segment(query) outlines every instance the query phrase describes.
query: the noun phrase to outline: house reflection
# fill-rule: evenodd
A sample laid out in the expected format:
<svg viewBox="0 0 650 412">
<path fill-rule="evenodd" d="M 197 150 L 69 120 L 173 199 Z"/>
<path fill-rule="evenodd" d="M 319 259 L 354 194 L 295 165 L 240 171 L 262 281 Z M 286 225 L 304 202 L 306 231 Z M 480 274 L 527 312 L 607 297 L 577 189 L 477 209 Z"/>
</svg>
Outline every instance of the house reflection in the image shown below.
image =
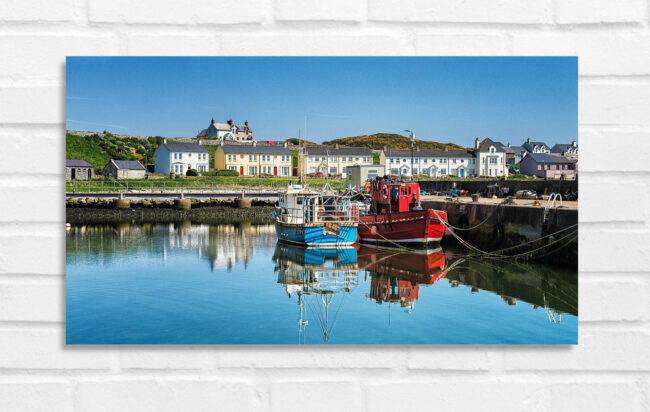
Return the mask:
<svg viewBox="0 0 650 412">
<path fill-rule="evenodd" d="M 318 325 L 324 342 L 328 342 L 330 338 L 345 297 L 354 288 L 358 286 L 357 250 L 353 247 L 339 248 L 340 249 L 313 248 L 277 243 L 273 257 L 277 274 L 277 282 L 284 285 L 288 298 L 296 296 L 298 307 L 298 318 L 297 323 L 298 343 L 305 343 L 306 337 L 306 328 L 309 324 L 309 318 Z M 337 309 L 330 321 L 330 308 L 333 304 L 337 305 Z"/>
<path fill-rule="evenodd" d="M 208 261 L 212 271 L 225 269 L 227 272 L 240 263 L 246 268 L 256 249 L 271 247 L 275 242 L 275 233 L 273 225 L 255 225 L 248 223 L 224 225 L 193 224 L 187 220 L 182 222 L 159 224 L 132 224 L 127 222 L 111 225 L 74 225 L 66 234 L 66 243 L 69 247 L 65 258 L 73 262 L 90 259 L 96 260 L 98 256 L 103 263 L 109 263 L 118 255 L 129 254 L 135 257 L 156 256 L 166 260 L 172 253 L 197 253 L 200 258 Z"/>
</svg>

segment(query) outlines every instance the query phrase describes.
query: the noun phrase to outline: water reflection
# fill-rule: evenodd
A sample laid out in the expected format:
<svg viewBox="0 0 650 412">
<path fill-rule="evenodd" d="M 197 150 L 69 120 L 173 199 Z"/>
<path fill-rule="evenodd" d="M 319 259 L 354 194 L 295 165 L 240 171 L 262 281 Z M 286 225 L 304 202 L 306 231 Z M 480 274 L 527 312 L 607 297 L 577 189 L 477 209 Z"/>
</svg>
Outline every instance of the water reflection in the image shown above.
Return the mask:
<svg viewBox="0 0 650 412">
<path fill-rule="evenodd" d="M 448 342 L 485 343 L 514 342 L 537 343 L 572 342 L 577 340 L 577 272 L 533 263 L 527 264 L 463 257 L 458 250 L 407 251 L 358 245 L 342 249 L 315 249 L 277 243 L 273 225 L 209 225 L 181 222 L 172 224 L 75 225 L 67 232 L 66 257 L 68 268 L 68 332 L 79 343 L 294 343 L 324 343 L 444 343 Z M 155 338 L 158 326 L 150 308 L 159 306 L 157 311 L 167 313 L 165 321 L 179 323 L 164 330 L 175 331 L 173 337 Z M 122 308 L 123 294 L 129 294 L 133 312 L 121 317 L 105 308 Z M 121 334 L 117 340 L 102 334 L 102 326 L 110 325 Z M 243 329 L 229 330 L 235 319 L 242 319 Z M 173 302 L 181 302 L 182 308 L 167 308 Z M 571 327 L 562 329 L 567 313 Z M 510 319 L 510 324 L 501 320 L 499 316 Z M 142 301 L 146 310 L 138 310 Z M 391 330 L 400 331 L 401 335 L 392 334 Z M 150 335 L 142 331 L 149 327 Z"/>
</svg>

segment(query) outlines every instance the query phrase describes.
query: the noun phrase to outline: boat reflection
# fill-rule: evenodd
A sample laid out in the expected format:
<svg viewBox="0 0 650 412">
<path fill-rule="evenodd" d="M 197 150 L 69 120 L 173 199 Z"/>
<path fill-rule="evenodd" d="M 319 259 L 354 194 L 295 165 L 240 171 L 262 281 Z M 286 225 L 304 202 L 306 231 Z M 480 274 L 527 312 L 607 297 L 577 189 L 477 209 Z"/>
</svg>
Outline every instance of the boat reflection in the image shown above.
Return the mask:
<svg viewBox="0 0 650 412">
<path fill-rule="evenodd" d="M 377 304 L 388 303 L 399 303 L 401 307 L 406 309 L 410 312 L 414 309 L 415 301 L 419 298 L 420 285 L 431 285 L 446 276 L 447 270 L 445 263 L 445 254 L 441 248 L 412 252 L 396 249 L 377 248 L 363 245 L 358 252 L 358 264 L 371 276 L 370 291 L 365 297 L 375 300 Z"/>
<path fill-rule="evenodd" d="M 305 329 L 309 324 L 307 317 L 308 310 L 312 319 L 318 322 L 318 326 L 323 336 L 323 341 L 328 342 L 345 299 L 352 289 L 358 287 L 357 250 L 353 247 L 348 247 L 336 249 L 326 248 L 315 248 L 277 243 L 273 257 L 275 264 L 275 270 L 278 274 L 277 282 L 284 285 L 288 297 L 297 296 L 297 301 L 299 308 L 299 314 L 297 322 L 298 338 L 298 343 L 305 343 Z M 329 310 L 333 303 L 338 306 L 331 322 Z"/>
</svg>

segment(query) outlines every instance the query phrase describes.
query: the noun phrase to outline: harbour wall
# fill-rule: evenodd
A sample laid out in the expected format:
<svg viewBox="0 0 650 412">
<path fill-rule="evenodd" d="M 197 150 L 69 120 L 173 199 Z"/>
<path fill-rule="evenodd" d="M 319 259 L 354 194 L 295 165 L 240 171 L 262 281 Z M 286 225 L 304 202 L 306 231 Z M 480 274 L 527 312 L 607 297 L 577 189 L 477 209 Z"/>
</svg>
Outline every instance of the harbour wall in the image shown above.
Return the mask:
<svg viewBox="0 0 650 412">
<path fill-rule="evenodd" d="M 578 256 L 577 226 L 578 222 L 578 209 L 553 208 L 546 211 L 544 207 L 497 204 L 488 204 L 476 202 L 462 203 L 451 201 L 422 201 L 422 207 L 426 209 L 443 210 L 447 212 L 448 221 L 451 226 L 468 229 L 455 231 L 459 236 L 473 246 L 487 252 L 491 252 L 513 247 L 542 238 L 544 238 L 525 247 L 520 247 L 507 251 L 508 255 L 523 253 L 546 245 L 564 236 L 565 239 L 536 253 L 536 257 L 551 263 L 577 268 Z M 459 243 L 453 236 L 446 236 L 442 242 Z M 554 237 L 546 236 L 562 230 Z"/>
</svg>

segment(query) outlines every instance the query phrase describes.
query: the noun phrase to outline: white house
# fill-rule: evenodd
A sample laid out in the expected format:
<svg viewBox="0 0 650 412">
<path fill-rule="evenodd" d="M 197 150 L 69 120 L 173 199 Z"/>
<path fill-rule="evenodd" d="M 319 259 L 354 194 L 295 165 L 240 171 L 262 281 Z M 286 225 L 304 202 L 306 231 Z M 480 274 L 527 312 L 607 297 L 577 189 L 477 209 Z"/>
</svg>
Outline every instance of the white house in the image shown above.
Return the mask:
<svg viewBox="0 0 650 412">
<path fill-rule="evenodd" d="M 472 153 L 464 150 L 421 150 L 417 149 L 413 151 L 413 170 L 411 170 L 411 149 L 385 149 L 380 155 L 380 163 L 386 166 L 387 174 L 402 176 L 425 175 L 433 178 L 450 176 L 463 177 L 476 176 L 476 158 Z"/>
<path fill-rule="evenodd" d="M 475 145 L 474 154 L 476 158 L 477 172 L 478 176 L 496 177 L 508 175 L 508 169 L 506 161 L 506 152 L 500 143 L 492 141 L 491 139 L 487 138 L 480 142 L 478 138 L 475 141 Z"/>
<path fill-rule="evenodd" d="M 191 168 L 201 172 L 205 172 L 209 170 L 209 152 L 201 143 L 201 139 L 197 139 L 197 143 L 189 143 L 169 142 L 165 138 L 162 144 L 158 147 L 154 153 L 155 171 L 156 174 L 168 174 L 172 171 L 179 175 L 184 175 Z"/>
<path fill-rule="evenodd" d="M 197 138 L 202 138 L 237 141 L 247 141 L 252 140 L 252 131 L 249 126 L 247 121 L 242 125 L 238 125 L 233 123 L 232 119 L 230 119 L 225 123 L 216 123 L 214 118 L 212 118 L 211 123 L 207 129 L 204 129 L 198 133 Z"/>
</svg>

